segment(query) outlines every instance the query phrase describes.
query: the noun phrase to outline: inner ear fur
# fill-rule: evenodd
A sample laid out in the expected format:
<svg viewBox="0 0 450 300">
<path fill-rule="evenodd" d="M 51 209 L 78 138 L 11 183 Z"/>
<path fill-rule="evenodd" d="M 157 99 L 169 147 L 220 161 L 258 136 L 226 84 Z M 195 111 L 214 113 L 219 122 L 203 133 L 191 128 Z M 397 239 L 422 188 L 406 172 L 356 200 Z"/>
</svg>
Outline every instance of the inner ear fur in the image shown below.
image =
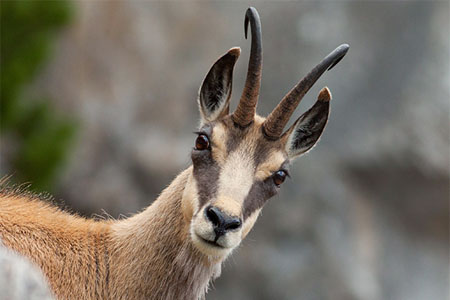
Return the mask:
<svg viewBox="0 0 450 300">
<path fill-rule="evenodd" d="M 286 142 L 286 148 L 289 158 L 294 158 L 310 150 L 318 141 L 323 132 L 328 120 L 329 112 L 329 105 L 331 98 L 331 94 L 328 88 L 326 87 L 320 91 L 317 101 L 310 109 L 300 116 L 284 135 L 283 138 Z"/>
<path fill-rule="evenodd" d="M 228 114 L 229 112 L 229 105 L 232 89 L 232 79 L 234 66 L 240 54 L 240 48 L 232 48 L 215 62 L 206 76 L 201 86 L 198 99 L 199 107 L 202 119 L 202 123 L 214 121 Z"/>
</svg>

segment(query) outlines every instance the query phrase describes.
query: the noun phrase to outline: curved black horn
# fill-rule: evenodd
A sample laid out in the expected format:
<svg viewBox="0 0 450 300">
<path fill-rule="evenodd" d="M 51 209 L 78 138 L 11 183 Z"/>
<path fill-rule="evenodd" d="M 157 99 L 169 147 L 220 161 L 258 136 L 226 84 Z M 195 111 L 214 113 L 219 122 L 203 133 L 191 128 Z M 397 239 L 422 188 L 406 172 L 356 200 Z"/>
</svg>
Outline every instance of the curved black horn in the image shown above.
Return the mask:
<svg viewBox="0 0 450 300">
<path fill-rule="evenodd" d="M 232 116 L 232 120 L 241 127 L 246 127 L 253 121 L 256 110 L 256 106 L 260 89 L 262 68 L 262 42 L 261 25 L 259 15 L 255 8 L 251 7 L 247 9 L 245 17 L 244 28 L 245 37 L 247 38 L 248 24 L 250 23 L 252 39 L 250 56 L 246 82 L 239 104 Z"/>
<path fill-rule="evenodd" d="M 263 129 L 266 136 L 270 139 L 278 139 L 281 135 L 284 128 L 296 108 L 303 97 L 324 72 L 334 67 L 346 54 L 349 48 L 348 44 L 342 44 L 329 54 L 298 83 L 281 101 L 267 118 L 263 125 Z"/>
</svg>

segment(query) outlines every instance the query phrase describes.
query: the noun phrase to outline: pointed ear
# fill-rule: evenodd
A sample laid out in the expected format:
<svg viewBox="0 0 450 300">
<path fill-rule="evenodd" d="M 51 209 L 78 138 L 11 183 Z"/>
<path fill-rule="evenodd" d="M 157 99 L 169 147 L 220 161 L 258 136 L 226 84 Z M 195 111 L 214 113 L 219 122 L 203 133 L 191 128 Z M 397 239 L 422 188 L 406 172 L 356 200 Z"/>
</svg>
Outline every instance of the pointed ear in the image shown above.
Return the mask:
<svg viewBox="0 0 450 300">
<path fill-rule="evenodd" d="M 232 48 L 224 55 L 217 60 L 211 68 L 203 82 L 199 92 L 198 102 L 202 119 L 202 123 L 215 120 L 228 114 L 229 110 L 229 104 L 232 88 L 232 78 L 234 65 L 240 54 L 240 48 Z"/>
<path fill-rule="evenodd" d="M 313 107 L 299 117 L 297 120 L 283 136 L 286 141 L 286 150 L 290 159 L 294 158 L 310 150 L 318 141 L 324 129 L 328 119 L 329 113 L 329 102 L 331 99 L 331 94 L 328 88 L 324 87 L 320 92 L 317 100 Z"/>
</svg>

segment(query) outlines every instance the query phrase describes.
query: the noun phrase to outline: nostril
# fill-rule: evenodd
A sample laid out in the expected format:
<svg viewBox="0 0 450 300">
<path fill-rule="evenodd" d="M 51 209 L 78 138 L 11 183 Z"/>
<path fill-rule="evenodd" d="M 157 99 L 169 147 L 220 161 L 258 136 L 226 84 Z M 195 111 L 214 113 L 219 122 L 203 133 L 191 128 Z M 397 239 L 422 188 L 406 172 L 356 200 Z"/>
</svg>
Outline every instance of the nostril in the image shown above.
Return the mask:
<svg viewBox="0 0 450 300">
<path fill-rule="evenodd" d="M 233 230 L 237 229 L 241 227 L 242 223 L 240 219 L 236 218 L 236 219 L 231 220 L 226 224 L 225 229 L 228 230 Z"/>
<path fill-rule="evenodd" d="M 205 214 L 207 219 L 213 224 L 216 235 L 223 235 L 228 231 L 237 229 L 241 227 L 242 223 L 240 218 L 230 216 L 222 212 L 219 208 L 212 206 L 208 206 L 205 210 Z"/>
<path fill-rule="evenodd" d="M 210 220 L 214 226 L 219 226 L 220 222 L 220 218 L 217 212 L 214 208 L 215 207 L 209 206 L 206 210 L 206 215 L 209 221 Z"/>
</svg>

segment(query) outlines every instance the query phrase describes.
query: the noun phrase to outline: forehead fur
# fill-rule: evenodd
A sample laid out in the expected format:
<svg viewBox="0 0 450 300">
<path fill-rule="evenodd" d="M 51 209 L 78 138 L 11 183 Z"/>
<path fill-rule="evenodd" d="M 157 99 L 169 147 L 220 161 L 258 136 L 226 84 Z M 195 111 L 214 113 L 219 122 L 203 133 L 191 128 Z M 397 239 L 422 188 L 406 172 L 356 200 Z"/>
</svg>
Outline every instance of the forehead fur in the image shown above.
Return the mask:
<svg viewBox="0 0 450 300">
<path fill-rule="evenodd" d="M 253 123 L 248 127 L 243 129 L 236 126 L 231 119 L 227 117 L 211 125 L 211 138 L 213 150 L 213 159 L 221 165 L 225 164 L 228 157 L 231 153 L 238 152 L 242 160 L 250 160 L 244 164 L 253 166 L 258 179 L 262 179 L 268 176 L 269 172 L 274 172 L 279 169 L 281 165 L 287 161 L 287 154 L 284 145 L 284 140 L 273 141 L 266 139 L 261 128 L 266 118 L 256 115 Z"/>
</svg>

